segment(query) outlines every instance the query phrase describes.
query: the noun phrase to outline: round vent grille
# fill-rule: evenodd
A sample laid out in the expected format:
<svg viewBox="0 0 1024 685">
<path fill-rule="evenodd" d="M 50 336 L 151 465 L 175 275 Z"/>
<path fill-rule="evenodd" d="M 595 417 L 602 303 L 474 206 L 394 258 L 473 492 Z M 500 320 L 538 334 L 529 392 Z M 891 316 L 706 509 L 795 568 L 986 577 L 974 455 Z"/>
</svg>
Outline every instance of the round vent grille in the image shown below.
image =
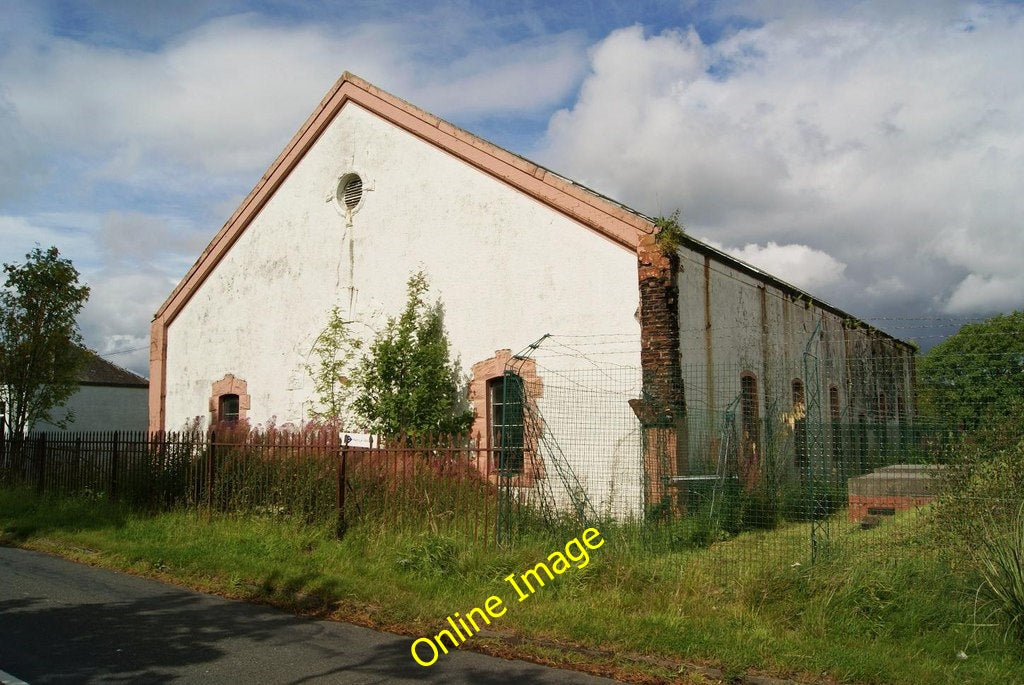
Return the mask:
<svg viewBox="0 0 1024 685">
<path fill-rule="evenodd" d="M 346 210 L 351 211 L 355 210 L 360 203 L 363 195 L 363 182 L 359 175 L 355 174 L 348 174 L 341 179 L 338 188 L 337 196 L 340 203 Z"/>
</svg>

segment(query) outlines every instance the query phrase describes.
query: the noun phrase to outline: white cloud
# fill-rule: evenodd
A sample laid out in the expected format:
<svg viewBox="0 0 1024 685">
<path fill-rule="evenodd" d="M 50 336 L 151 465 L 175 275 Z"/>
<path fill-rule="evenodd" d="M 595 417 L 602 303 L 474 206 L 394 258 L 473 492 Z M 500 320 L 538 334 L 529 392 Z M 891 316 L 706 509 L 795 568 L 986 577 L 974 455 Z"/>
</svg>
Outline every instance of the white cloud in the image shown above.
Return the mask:
<svg viewBox="0 0 1024 685">
<path fill-rule="evenodd" d="M 907 289 L 906 284 L 897 276 L 889 276 L 877 280 L 865 289 L 866 294 L 873 298 L 885 298 L 898 296 L 905 293 Z"/>
<path fill-rule="evenodd" d="M 752 265 L 800 288 L 813 292 L 820 288 L 840 282 L 847 266 L 825 252 L 798 244 L 779 245 L 771 240 L 764 246 L 751 243 L 741 248 L 724 248 L 710 240 L 705 241 L 738 259 Z"/>
<path fill-rule="evenodd" d="M 586 47 L 582 36 L 573 31 L 507 40 L 479 41 L 479 48 L 452 50 L 444 46 L 488 30 L 481 15 L 443 10 L 417 16 L 410 10 L 390 22 L 282 22 L 252 13 L 212 19 L 149 50 L 89 42 L 88 37 L 53 36 L 39 17 L 21 17 L 18 31 L 0 29 L 0 232 L 0 261 L 20 261 L 34 243 L 57 245 L 75 264 L 93 290 L 80 321 L 86 342 L 102 354 L 146 345 L 151 316 L 236 205 L 344 70 L 352 71 L 442 116 L 477 117 L 545 114 L 570 96 L 586 70 Z M 146 372 L 148 353 L 144 350 L 110 358 L 139 372 Z M 40 196 L 35 202 L 23 199 L 28 190 Z"/>
<path fill-rule="evenodd" d="M 178 217 L 126 211 L 111 211 L 99 218 L 99 229 L 93 235 L 103 259 L 103 267 L 108 270 L 122 270 L 131 272 L 156 266 L 170 273 L 180 272 L 182 276 L 212 237 L 211 231 L 196 227 Z"/>
<path fill-rule="evenodd" d="M 764 23 L 708 45 L 691 30 L 647 36 L 639 26 L 616 31 L 597 45 L 577 103 L 552 117 L 541 155 L 552 166 L 648 213 L 667 214 L 680 207 L 689 232 L 707 235 L 754 260 L 776 258 L 779 276 L 790 278 L 784 258 L 799 258 L 801 247 L 847 265 L 843 281 L 825 279 L 824 260 L 808 270 L 808 286 L 834 293 L 838 305 L 866 315 L 906 308 L 965 312 L 1022 306 L 1009 292 L 1024 249 L 1024 104 L 1024 31 L 1021 8 L 995 5 L 910 6 L 868 2 L 837 11 L 832 5 L 762 6 Z M 733 4 L 731 10 L 749 11 L 750 5 Z"/>
<path fill-rule="evenodd" d="M 971 274 L 964 278 L 956 287 L 946 304 L 946 311 L 952 314 L 980 313 L 993 313 L 1024 309 L 1024 275 L 1019 273 L 1012 275 L 983 276 Z"/>
<path fill-rule="evenodd" d="M 2 83 L 0 83 L 0 203 L 16 198 L 30 188 L 32 182 L 37 180 L 41 172 L 40 163 L 34 153 L 38 146 L 19 125 L 16 111 L 5 95 Z"/>
<path fill-rule="evenodd" d="M 0 243 L 0 263 L 22 263 L 27 253 L 37 246 L 44 250 L 51 246 L 58 246 L 62 257 L 70 259 L 81 270 L 83 264 L 95 263 L 98 259 L 99 255 L 92 237 L 94 229 L 98 223 L 92 215 L 56 213 L 50 212 L 29 217 L 0 215 L 0 235 L 4 236 Z"/>
<path fill-rule="evenodd" d="M 87 279 L 91 288 L 90 297 L 78 320 L 86 343 L 103 356 L 112 352 L 132 351 L 108 357 L 112 362 L 130 369 L 145 376 L 149 376 L 149 324 L 154 313 L 176 284 L 176 279 L 160 272 L 116 273 L 100 272 Z"/>
<path fill-rule="evenodd" d="M 406 99 L 423 108 L 443 116 L 457 114 L 462 117 L 497 113 L 506 116 L 547 110 L 559 104 L 577 86 L 586 69 L 586 47 L 581 36 L 571 31 L 538 39 L 531 39 L 504 46 L 493 46 L 478 51 L 445 66 L 442 78 L 439 73 L 426 79 L 403 80 L 401 93 L 407 93 Z"/>
<path fill-rule="evenodd" d="M 176 217 L 129 212 L 110 212 L 99 215 L 86 213 L 45 213 L 30 217 L 0 216 L 0 234 L 6 239 L 0 243 L 0 262 L 22 263 L 27 249 L 15 246 L 38 243 L 42 249 L 57 244 L 63 257 L 69 259 L 80 273 L 80 281 L 90 286 L 91 294 L 78 320 L 85 343 L 102 354 L 131 350 L 135 351 L 110 357 L 111 361 L 148 376 L 148 337 L 151 318 L 205 245 L 209 237 L 205 232 Z"/>
<path fill-rule="evenodd" d="M 196 171 L 219 174 L 259 171 L 272 160 L 330 86 L 347 69 L 392 89 L 442 115 L 530 112 L 556 106 L 574 88 L 585 68 L 585 47 L 580 36 L 570 32 L 491 47 L 442 65 L 411 60 L 410 52 L 418 43 L 411 25 L 364 24 L 342 29 L 320 24 L 279 25 L 254 15 L 237 15 L 211 21 L 173 41 L 155 53 L 87 44 L 70 38 L 36 36 L 12 46 L 0 59 L 7 97 L 24 131 L 77 151 L 104 157 L 98 176 L 129 181 L 136 172 L 149 184 L 148 164 L 179 164 Z"/>
</svg>

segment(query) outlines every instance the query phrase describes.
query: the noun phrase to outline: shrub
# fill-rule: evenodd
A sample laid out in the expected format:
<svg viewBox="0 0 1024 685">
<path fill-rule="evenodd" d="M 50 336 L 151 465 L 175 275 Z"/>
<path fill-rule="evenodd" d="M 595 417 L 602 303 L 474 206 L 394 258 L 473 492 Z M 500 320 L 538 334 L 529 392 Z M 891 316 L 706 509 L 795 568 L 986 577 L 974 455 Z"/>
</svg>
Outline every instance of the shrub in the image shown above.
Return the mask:
<svg viewBox="0 0 1024 685">
<path fill-rule="evenodd" d="M 1012 635 L 1016 640 L 1024 642 L 1024 507 L 1020 507 L 1009 529 L 989 521 L 984 527 L 979 563 L 979 569 L 982 581 L 980 594 L 992 617 L 998 617 L 1005 626 L 1006 635 Z"/>
<path fill-rule="evenodd" d="M 444 307 L 439 299 L 430 305 L 426 300 L 429 286 L 425 273 L 412 274 L 407 283 L 407 301 L 403 312 L 397 317 L 389 318 L 384 328 L 370 344 L 367 355 L 359 362 L 355 372 L 356 396 L 352 403 L 353 408 L 367 428 L 378 434 L 390 436 L 404 435 L 419 436 L 433 434 L 456 435 L 468 431 L 474 416 L 466 401 L 461 369 L 458 359 L 453 359 L 444 322 Z"/>
<path fill-rule="evenodd" d="M 961 440 L 943 476 L 935 512 L 937 532 L 945 538 L 942 548 L 951 561 L 963 571 L 980 579 L 978 596 L 989 617 L 1004 626 L 1006 635 L 1024 642 L 1024 441 L 1018 437 L 1016 444 L 993 450 L 991 441 L 968 435 Z"/>
<path fill-rule="evenodd" d="M 303 367 L 313 381 L 315 400 L 310 402 L 310 415 L 316 420 L 326 422 L 336 427 L 346 428 L 351 422 L 351 410 L 352 394 L 349 388 L 354 371 L 358 363 L 358 354 L 364 343 L 350 331 L 350 322 L 343 320 L 339 307 L 335 306 L 330 311 L 326 325 L 315 341 L 310 354 L 314 361 L 305 363 Z"/>
<path fill-rule="evenodd" d="M 811 486 L 806 483 L 790 483 L 782 489 L 780 506 L 783 519 L 787 521 L 793 521 L 804 522 L 824 519 L 847 505 L 847 492 L 845 484 L 819 479 Z"/>
<path fill-rule="evenodd" d="M 936 515 L 939 529 L 948 535 L 954 555 L 972 550 L 978 522 L 982 521 L 1004 529 L 1011 525 L 1024 499 L 1024 439 L 1012 446 L 993 450 L 965 439 L 960 445 L 942 477 Z"/>
</svg>

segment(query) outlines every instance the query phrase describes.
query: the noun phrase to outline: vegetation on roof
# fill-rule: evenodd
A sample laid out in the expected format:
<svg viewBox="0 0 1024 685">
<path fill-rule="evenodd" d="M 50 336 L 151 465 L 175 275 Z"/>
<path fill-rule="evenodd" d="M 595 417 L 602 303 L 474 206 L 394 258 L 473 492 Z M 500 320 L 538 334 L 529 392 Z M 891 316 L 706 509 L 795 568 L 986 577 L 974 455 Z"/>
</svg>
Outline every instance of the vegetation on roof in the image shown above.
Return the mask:
<svg viewBox="0 0 1024 685">
<path fill-rule="evenodd" d="M 655 225 L 659 229 L 656 237 L 657 243 L 663 252 L 670 253 L 675 253 L 682 244 L 686 234 L 683 225 L 679 222 L 680 210 L 676 209 L 672 214 L 667 217 L 658 217 L 653 220 Z"/>
</svg>

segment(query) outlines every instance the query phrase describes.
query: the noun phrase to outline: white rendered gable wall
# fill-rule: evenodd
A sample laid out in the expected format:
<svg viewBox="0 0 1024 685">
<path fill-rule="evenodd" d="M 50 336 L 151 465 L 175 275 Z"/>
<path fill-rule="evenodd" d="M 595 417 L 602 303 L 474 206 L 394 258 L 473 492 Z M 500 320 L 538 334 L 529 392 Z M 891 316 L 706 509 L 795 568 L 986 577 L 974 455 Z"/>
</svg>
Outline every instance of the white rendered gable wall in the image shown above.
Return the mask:
<svg viewBox="0 0 1024 685">
<path fill-rule="evenodd" d="M 170 325 L 167 340 L 166 430 L 179 429 L 195 416 L 208 418 L 212 383 L 230 372 L 248 383 L 250 422 L 297 423 L 307 418 L 312 383 L 301 368 L 330 308 L 336 303 L 367 339 L 404 305 L 408 276 L 420 268 L 428 274 L 434 293 L 443 299 L 451 342 L 465 370 L 503 347 L 518 351 L 544 334 L 639 334 L 636 256 L 539 202 L 350 102 L 345 106 Z M 363 201 L 349 224 L 333 198 L 340 176 L 354 171 L 364 179 Z M 635 355 L 620 362 L 639 366 L 639 341 Z M 591 474 L 599 482 L 608 474 Z"/>
</svg>

